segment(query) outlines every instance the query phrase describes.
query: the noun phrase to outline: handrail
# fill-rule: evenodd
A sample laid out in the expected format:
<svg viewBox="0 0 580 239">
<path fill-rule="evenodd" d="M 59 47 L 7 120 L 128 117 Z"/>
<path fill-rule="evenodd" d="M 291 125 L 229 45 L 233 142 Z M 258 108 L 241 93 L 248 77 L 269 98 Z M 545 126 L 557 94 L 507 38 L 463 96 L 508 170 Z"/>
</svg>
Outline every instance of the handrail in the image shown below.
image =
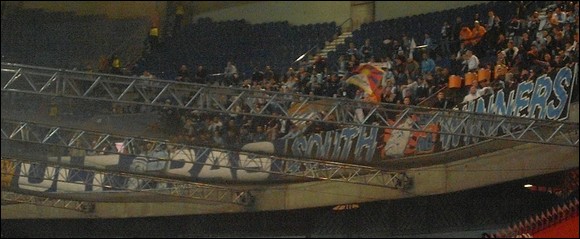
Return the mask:
<svg viewBox="0 0 580 239">
<path fill-rule="evenodd" d="M 435 100 L 438 93 L 443 91 L 449 88 L 448 87 L 446 84 L 445 86 L 441 88 L 423 100 L 417 104 L 417 106 L 430 107 L 432 106 L 434 98 Z"/>
<path fill-rule="evenodd" d="M 132 81 L 143 82 L 151 82 L 159 84 L 170 84 L 173 86 L 187 87 L 185 86 L 198 87 L 204 87 L 210 89 L 229 89 L 228 87 L 212 86 L 188 82 L 177 82 L 173 80 L 155 79 L 148 79 L 140 77 L 132 76 L 115 75 L 111 74 L 90 72 L 54 68 L 28 65 L 16 63 L 1 62 L 2 67 L 4 72 L 6 67 L 25 68 L 52 71 L 59 71 L 63 73 L 74 73 L 99 77 L 97 76 L 111 77 L 122 83 L 130 84 Z M 388 107 L 390 106 L 395 108 L 400 105 L 392 103 L 382 103 L 376 104 L 357 100 L 348 98 L 335 98 L 323 96 L 319 96 L 299 95 L 312 101 L 325 99 L 334 101 L 338 101 L 342 104 L 355 104 L 363 106 L 366 109 L 374 108 L 375 106 Z M 438 111 L 444 112 L 459 113 L 462 115 L 470 115 L 474 117 L 483 116 L 490 116 L 486 113 L 482 113 L 466 111 L 459 111 L 451 109 L 438 109 Z M 507 120 L 513 120 L 517 122 L 520 120 L 527 122 L 527 119 L 519 116 L 505 115 L 492 115 Z M 413 111 L 429 111 L 433 108 L 417 106 L 408 106 L 408 108 Z M 244 92 L 252 92 L 256 93 L 261 91 L 253 89 L 237 88 L 233 88 L 237 91 Z M 534 121 L 540 122 L 548 124 L 559 121 L 547 119 L 534 119 Z M 274 92 L 269 92 L 281 95 L 288 95 L 293 96 L 294 94 L 290 93 Z M 569 125 L 577 124 L 577 122 L 570 122 Z"/>
<path fill-rule="evenodd" d="M 296 64 L 295 63 L 300 61 L 301 60 L 307 55 L 314 49 L 319 46 L 317 45 L 315 45 L 295 60 L 292 64 Z M 340 33 L 343 25 L 347 22 L 350 21 L 352 22 L 352 18 L 350 17 L 345 20 L 339 25 L 337 27 L 335 33 Z M 341 30 L 338 30 L 339 29 Z"/>
<path fill-rule="evenodd" d="M 350 20 L 352 23 L 352 19 L 350 16 L 349 18 L 342 22 L 337 28 L 340 27 L 341 29 L 343 25 Z"/>
</svg>

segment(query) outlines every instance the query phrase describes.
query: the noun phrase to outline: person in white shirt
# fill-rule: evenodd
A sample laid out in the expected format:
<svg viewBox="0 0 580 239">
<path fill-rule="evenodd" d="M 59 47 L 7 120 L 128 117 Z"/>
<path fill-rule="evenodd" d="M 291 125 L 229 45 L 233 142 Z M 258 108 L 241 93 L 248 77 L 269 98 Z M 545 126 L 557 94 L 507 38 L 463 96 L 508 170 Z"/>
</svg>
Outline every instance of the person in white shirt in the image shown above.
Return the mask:
<svg viewBox="0 0 580 239">
<path fill-rule="evenodd" d="M 410 96 L 415 97 L 418 86 L 418 82 L 414 79 L 412 78 L 408 78 L 407 83 L 409 84 L 405 85 L 402 85 L 401 87 L 401 91 L 403 94 L 403 96 Z"/>
<path fill-rule="evenodd" d="M 467 71 L 469 72 L 476 71 L 478 68 L 480 63 L 478 57 L 473 54 L 472 50 L 467 50 L 464 56 L 464 59 L 463 64 L 467 65 Z"/>
<path fill-rule="evenodd" d="M 470 88 L 469 94 L 467 94 L 464 98 L 462 103 L 465 103 L 476 99 L 488 93 L 492 93 L 493 92 L 493 88 L 489 87 L 484 87 L 481 89 L 477 89 L 479 88 L 475 85 L 472 85 Z"/>
</svg>

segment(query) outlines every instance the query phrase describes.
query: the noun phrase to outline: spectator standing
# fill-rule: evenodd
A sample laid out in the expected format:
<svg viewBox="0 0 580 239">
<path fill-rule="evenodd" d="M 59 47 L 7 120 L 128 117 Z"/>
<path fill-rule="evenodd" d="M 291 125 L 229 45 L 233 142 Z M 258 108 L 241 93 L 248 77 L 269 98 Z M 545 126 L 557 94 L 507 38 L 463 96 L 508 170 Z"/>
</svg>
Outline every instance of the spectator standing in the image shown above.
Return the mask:
<svg viewBox="0 0 580 239">
<path fill-rule="evenodd" d="M 111 72 L 112 74 L 116 74 L 121 75 L 122 73 L 121 69 L 122 65 L 121 60 L 118 55 L 114 54 L 111 60 Z"/>
<path fill-rule="evenodd" d="M 445 93 L 442 91 L 441 91 L 437 93 L 437 99 L 435 103 L 434 104 L 434 108 L 445 109 L 450 109 L 454 106 L 453 105 L 450 100 L 446 98 Z"/>
<path fill-rule="evenodd" d="M 423 44 L 427 46 L 428 53 L 431 54 L 436 49 L 436 45 L 433 40 L 428 33 L 425 33 L 424 36 L 425 37 L 424 40 Z"/>
<path fill-rule="evenodd" d="M 224 70 L 224 77 L 218 83 L 219 86 L 230 84 L 228 83 L 233 82 L 234 74 L 237 74 L 238 72 L 236 66 L 231 62 L 233 61 L 228 61 L 226 66 Z"/>
<path fill-rule="evenodd" d="M 203 65 L 198 65 L 197 70 L 195 74 L 194 81 L 196 83 L 202 84 L 206 84 L 208 74 L 206 69 L 205 69 Z"/>
<path fill-rule="evenodd" d="M 183 4 L 179 3 L 176 7 L 175 14 L 173 34 L 175 35 L 180 33 L 183 23 L 183 21 L 185 13 L 185 6 L 184 8 Z"/>
<path fill-rule="evenodd" d="M 365 41 L 363 46 L 361 46 L 359 55 L 362 56 L 362 61 L 365 62 L 369 62 L 371 58 L 374 54 L 373 47 L 372 48 L 370 39 L 367 38 Z"/>
<path fill-rule="evenodd" d="M 257 68 L 259 67 L 254 67 L 254 71 L 253 71 L 251 80 L 254 82 L 261 82 L 263 81 L 265 77 L 264 76 L 264 72 L 261 71 Z"/>
<path fill-rule="evenodd" d="M 473 46 L 477 49 L 476 52 L 480 53 L 482 52 L 482 48 L 481 44 L 478 44 L 484 39 L 484 35 L 485 37 L 487 31 L 486 31 L 485 27 L 481 26 L 480 22 L 475 20 L 473 29 L 471 31 L 471 42 Z"/>
<path fill-rule="evenodd" d="M 462 103 L 465 103 L 476 99 L 490 92 L 493 92 L 493 89 L 490 87 L 485 87 L 481 89 L 478 89 L 476 85 L 472 85 L 470 88 L 469 92 L 464 98 Z"/>
<path fill-rule="evenodd" d="M 451 33 L 451 27 L 447 21 L 444 21 L 443 25 L 441 29 L 441 39 L 440 43 L 441 51 L 441 55 L 448 57 L 451 53 L 450 47 Z"/>
<path fill-rule="evenodd" d="M 464 24 L 463 25 L 462 18 L 459 16 L 457 16 L 455 21 L 453 25 L 450 33 L 451 51 L 454 52 L 458 51 L 460 44 L 460 34 Z"/>
<path fill-rule="evenodd" d="M 436 65 L 435 64 L 434 60 L 430 58 L 428 53 L 423 53 L 422 56 L 423 59 L 421 63 L 421 73 L 424 74 L 430 74 L 434 73 Z"/>
<path fill-rule="evenodd" d="M 157 50 L 159 46 L 159 29 L 156 25 L 152 25 L 149 31 L 149 45 L 151 50 Z"/>
<path fill-rule="evenodd" d="M 177 73 L 178 73 L 176 79 L 177 81 L 182 82 L 191 82 L 190 74 L 189 70 L 186 65 L 181 65 Z"/>
<path fill-rule="evenodd" d="M 359 50 L 358 50 L 353 42 L 350 42 L 349 45 L 349 49 L 347 49 L 346 54 L 351 60 L 353 55 L 358 61 L 360 61 L 362 57 L 359 54 Z"/>
<path fill-rule="evenodd" d="M 509 40 L 508 43 L 508 47 L 501 52 L 505 57 L 506 62 L 508 67 L 513 67 L 517 65 L 520 62 L 519 57 L 519 51 L 518 47 L 516 47 L 514 42 L 513 40 Z"/>
</svg>

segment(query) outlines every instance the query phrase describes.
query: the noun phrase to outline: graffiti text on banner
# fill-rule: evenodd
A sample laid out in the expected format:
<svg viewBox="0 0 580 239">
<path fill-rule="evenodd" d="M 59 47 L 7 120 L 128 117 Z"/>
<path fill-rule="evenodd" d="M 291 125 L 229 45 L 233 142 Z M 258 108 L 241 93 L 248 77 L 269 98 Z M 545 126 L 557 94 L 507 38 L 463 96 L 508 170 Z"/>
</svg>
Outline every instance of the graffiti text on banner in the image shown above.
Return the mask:
<svg viewBox="0 0 580 239">
<path fill-rule="evenodd" d="M 500 90 L 494 94 L 486 96 L 470 102 L 458 105 L 458 109 L 480 113 L 533 118 L 540 119 L 563 120 L 568 118 L 568 108 L 576 79 L 570 68 L 565 67 L 560 69 L 554 78 L 547 75 L 543 75 L 537 78 L 535 82 L 528 81 L 520 83 L 515 91 L 507 92 L 507 97 L 503 90 Z"/>
<path fill-rule="evenodd" d="M 114 154 L 106 155 L 83 156 L 77 166 L 93 167 L 140 173 L 149 173 L 153 172 L 173 176 L 180 176 L 195 179 L 214 179 L 249 181 L 262 181 L 274 179 L 279 175 L 265 172 L 266 171 L 280 169 L 279 165 L 270 158 L 257 158 L 250 154 L 241 154 L 237 152 L 231 152 L 215 151 L 208 148 L 197 150 L 181 150 L 174 152 L 173 161 L 160 160 L 156 158 L 128 155 L 118 155 Z M 66 192 L 77 191 L 100 191 L 134 189 L 144 180 L 127 176 L 112 175 L 105 173 L 98 173 L 103 175 L 105 185 L 98 186 L 100 177 L 96 177 L 95 173 L 76 169 L 69 169 L 51 166 L 41 163 L 23 163 L 24 167 L 15 167 L 16 172 L 7 172 L 3 175 L 3 186 L 12 186 L 24 189 L 36 191 Z M 165 183 L 158 184 L 154 183 L 147 183 L 153 188 L 166 188 L 172 186 Z M 61 156 L 59 162 L 72 163 L 75 157 Z M 10 161 L 2 161 L 4 171 L 14 167 L 9 166 Z M 19 170 L 26 170 L 27 177 L 19 177 Z M 56 159 L 49 157 L 49 161 L 55 161 Z M 10 180 L 4 178 L 10 175 Z M 228 160 L 217 160 L 224 158 Z"/>
<path fill-rule="evenodd" d="M 498 115 L 522 117 L 555 120 L 564 120 L 568 118 L 569 114 L 569 107 L 572 97 L 577 79 L 577 72 L 573 73 L 570 68 L 565 67 L 560 69 L 554 77 L 547 75 L 543 75 L 537 78 L 535 82 L 529 81 L 520 83 L 516 90 L 506 93 L 502 90 L 497 91 L 495 94 L 487 95 L 466 103 L 459 104 L 455 109 L 461 109 L 465 111 Z M 502 132 L 509 132 L 513 130 L 510 125 L 505 123 L 498 127 L 499 123 L 491 123 L 480 120 L 468 121 L 462 124 L 462 119 L 458 118 L 440 122 L 444 129 L 458 129 L 454 132 L 441 132 L 444 133 L 461 133 L 471 135 L 489 135 L 496 136 Z M 441 136 L 442 150 L 446 150 L 479 142 L 478 137 L 461 136 L 442 134 Z"/>
<path fill-rule="evenodd" d="M 313 158 L 343 162 L 353 159 L 358 162 L 362 161 L 370 163 L 373 159 L 377 145 L 378 128 L 349 127 L 339 130 L 311 134 L 307 136 L 300 136 L 290 139 L 288 142 L 290 152 L 286 154 L 298 157 Z"/>
</svg>

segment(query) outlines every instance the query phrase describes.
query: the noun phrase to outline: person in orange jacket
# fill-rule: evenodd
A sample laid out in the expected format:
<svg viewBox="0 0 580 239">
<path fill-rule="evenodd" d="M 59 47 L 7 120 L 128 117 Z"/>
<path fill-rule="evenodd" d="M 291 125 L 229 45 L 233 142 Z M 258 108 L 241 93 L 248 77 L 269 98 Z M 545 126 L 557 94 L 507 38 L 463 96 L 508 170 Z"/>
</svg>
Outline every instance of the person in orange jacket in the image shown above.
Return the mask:
<svg viewBox="0 0 580 239">
<path fill-rule="evenodd" d="M 476 21 L 475 20 L 473 29 L 471 31 L 471 41 L 472 45 L 476 45 L 479 43 L 486 33 L 486 31 L 485 27 L 481 26 L 479 22 L 480 21 Z"/>
</svg>

